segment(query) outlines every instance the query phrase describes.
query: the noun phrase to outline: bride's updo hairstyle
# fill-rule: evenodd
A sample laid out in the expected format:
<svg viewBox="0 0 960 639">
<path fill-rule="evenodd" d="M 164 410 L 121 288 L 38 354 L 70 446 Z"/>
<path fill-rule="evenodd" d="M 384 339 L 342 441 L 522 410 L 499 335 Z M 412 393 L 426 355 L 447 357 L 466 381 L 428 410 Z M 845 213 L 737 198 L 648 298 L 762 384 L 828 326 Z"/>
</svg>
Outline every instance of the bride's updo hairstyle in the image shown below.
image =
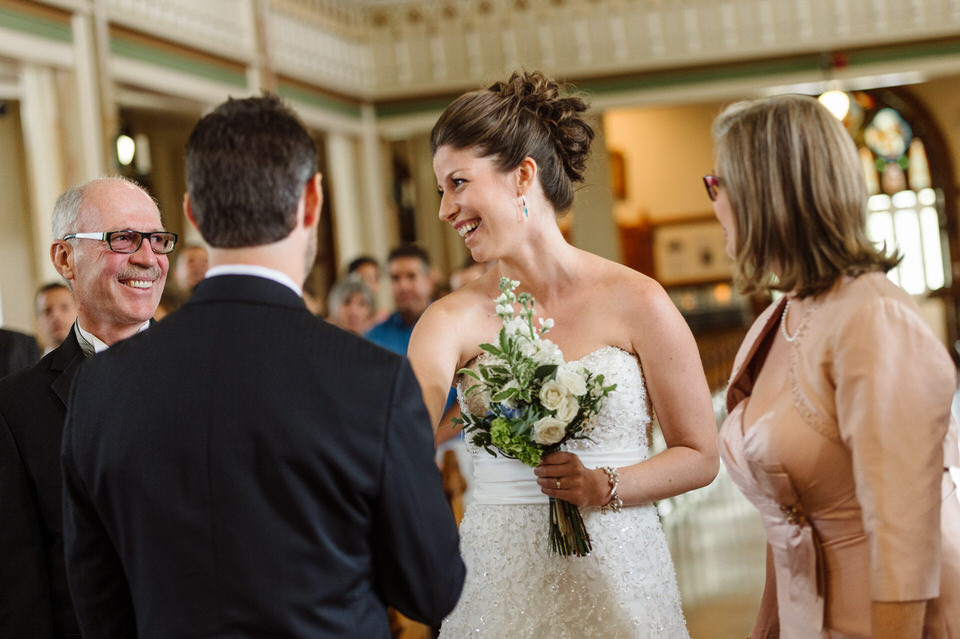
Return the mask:
<svg viewBox="0 0 960 639">
<path fill-rule="evenodd" d="M 586 102 L 578 96 L 565 94 L 565 88 L 539 71 L 512 74 L 508 81 L 495 83 L 487 89 L 470 92 L 458 97 L 443 113 L 431 132 L 431 149 L 434 154 L 440 146 L 449 146 L 455 149 L 475 148 L 480 157 L 492 157 L 498 170 L 509 171 L 517 167 L 527 156 L 536 161 L 541 187 L 557 213 L 569 210 L 574 200 L 574 183 L 583 181 L 587 156 L 595 132 L 582 116 L 587 108 Z"/>
</svg>

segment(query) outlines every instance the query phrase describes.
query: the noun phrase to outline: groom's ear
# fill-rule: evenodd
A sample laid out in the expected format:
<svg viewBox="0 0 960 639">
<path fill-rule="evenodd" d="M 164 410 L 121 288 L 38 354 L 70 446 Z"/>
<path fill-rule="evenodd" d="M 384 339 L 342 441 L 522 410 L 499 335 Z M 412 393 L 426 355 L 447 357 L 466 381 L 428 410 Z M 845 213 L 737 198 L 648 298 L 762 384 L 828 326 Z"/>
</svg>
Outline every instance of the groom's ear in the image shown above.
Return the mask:
<svg viewBox="0 0 960 639">
<path fill-rule="evenodd" d="M 536 178 L 538 170 L 538 166 L 535 160 L 528 156 L 522 160 L 517 168 L 517 187 L 518 193 L 525 193 Z"/>
</svg>

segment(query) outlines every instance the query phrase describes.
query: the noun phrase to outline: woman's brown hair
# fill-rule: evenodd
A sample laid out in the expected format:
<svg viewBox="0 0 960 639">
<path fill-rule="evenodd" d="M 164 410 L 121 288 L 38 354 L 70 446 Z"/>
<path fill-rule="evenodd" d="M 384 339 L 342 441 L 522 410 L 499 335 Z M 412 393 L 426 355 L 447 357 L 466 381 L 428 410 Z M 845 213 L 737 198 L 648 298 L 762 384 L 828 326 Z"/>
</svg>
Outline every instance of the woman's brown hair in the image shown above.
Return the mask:
<svg viewBox="0 0 960 639">
<path fill-rule="evenodd" d="M 737 221 L 735 271 L 738 284 L 745 293 L 768 289 L 794 292 L 801 298 L 826 292 L 842 275 L 854 276 L 873 270 L 887 271 L 898 263 L 900 258 L 874 246 L 865 233 L 867 190 L 859 156 L 852 139 L 841 123 L 813 98 L 789 95 L 733 104 L 716 117 L 713 127 L 718 172 Z"/>
<path fill-rule="evenodd" d="M 574 197 L 573 182 L 583 182 L 587 155 L 595 132 L 580 115 L 588 108 L 586 102 L 576 95 L 564 95 L 564 87 L 540 72 L 514 72 L 508 81 L 495 83 L 487 89 L 470 92 L 458 97 L 443 113 L 431 132 L 431 149 L 434 154 L 439 147 L 447 145 L 456 149 L 475 148 L 480 156 L 493 158 L 497 168 L 502 171 L 514 170 L 527 156 L 537 162 L 539 177 L 544 193 L 557 212 L 566 211 L 572 205 Z"/>
</svg>

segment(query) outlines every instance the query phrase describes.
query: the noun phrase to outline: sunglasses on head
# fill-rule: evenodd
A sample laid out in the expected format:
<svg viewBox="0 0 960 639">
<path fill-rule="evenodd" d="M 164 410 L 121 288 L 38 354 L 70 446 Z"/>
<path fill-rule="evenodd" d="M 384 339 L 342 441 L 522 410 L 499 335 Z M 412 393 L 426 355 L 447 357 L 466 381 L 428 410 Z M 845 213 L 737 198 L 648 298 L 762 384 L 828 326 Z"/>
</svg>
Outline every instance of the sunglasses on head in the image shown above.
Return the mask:
<svg viewBox="0 0 960 639">
<path fill-rule="evenodd" d="M 718 190 L 722 183 L 721 178 L 717 176 L 708 174 L 703 176 L 702 179 L 707 192 L 707 194 L 711 201 L 716 201 L 718 194 Z"/>
</svg>

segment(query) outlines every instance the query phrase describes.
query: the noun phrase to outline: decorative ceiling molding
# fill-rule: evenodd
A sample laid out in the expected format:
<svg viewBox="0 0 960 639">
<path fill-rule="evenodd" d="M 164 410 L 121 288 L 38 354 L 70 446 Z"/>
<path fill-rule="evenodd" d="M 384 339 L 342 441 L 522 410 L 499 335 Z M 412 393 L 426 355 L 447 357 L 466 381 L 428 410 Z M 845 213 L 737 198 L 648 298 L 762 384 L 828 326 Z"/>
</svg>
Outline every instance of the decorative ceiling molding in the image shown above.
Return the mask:
<svg viewBox="0 0 960 639">
<path fill-rule="evenodd" d="M 271 72 L 331 93 L 378 104 L 432 96 L 445 96 L 488 83 L 518 68 L 539 69 L 566 79 L 629 77 L 840 52 L 960 38 L 960 0 L 417 0 L 103 0 L 109 22 L 250 66 L 263 57 Z M 258 54 L 257 16 L 263 16 L 264 57 Z M 38 0 L 32 4 L 64 5 L 65 0 Z"/>
</svg>

